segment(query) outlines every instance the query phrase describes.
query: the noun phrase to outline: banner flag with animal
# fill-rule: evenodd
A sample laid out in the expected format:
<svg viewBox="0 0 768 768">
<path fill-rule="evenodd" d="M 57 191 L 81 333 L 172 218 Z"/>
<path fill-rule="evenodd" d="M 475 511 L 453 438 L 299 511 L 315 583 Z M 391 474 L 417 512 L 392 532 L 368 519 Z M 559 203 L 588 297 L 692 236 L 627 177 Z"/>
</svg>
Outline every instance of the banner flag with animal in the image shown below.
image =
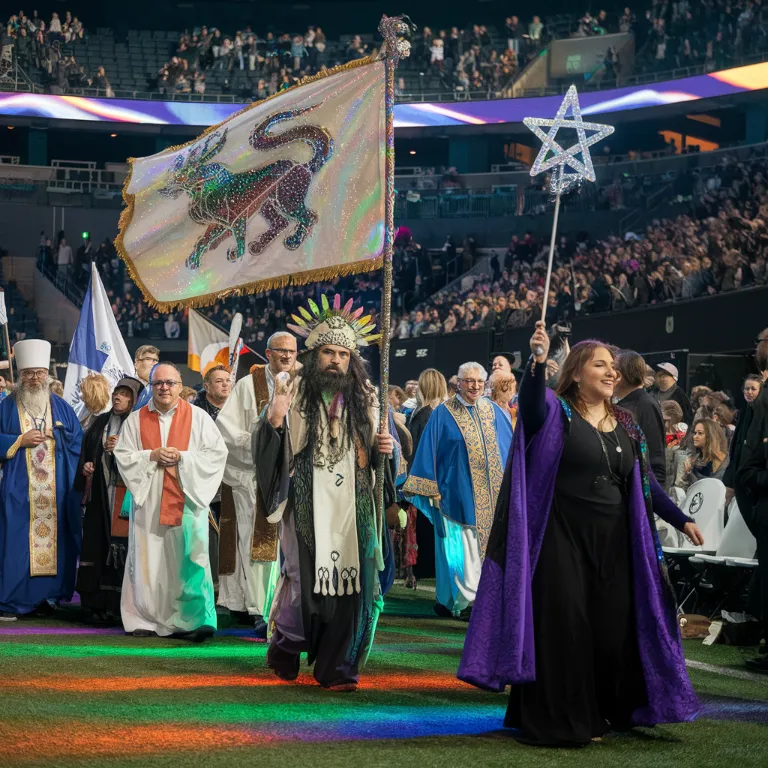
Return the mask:
<svg viewBox="0 0 768 768">
<path fill-rule="evenodd" d="M 262 291 L 291 283 L 302 284 L 380 268 L 385 247 L 386 150 L 385 89 L 385 61 L 366 58 L 330 70 L 250 106 L 203 133 L 198 139 L 149 157 L 132 159 L 124 190 L 125 205 L 116 246 L 148 303 L 164 311 L 177 306 L 204 306 L 234 292 Z"/>
</svg>

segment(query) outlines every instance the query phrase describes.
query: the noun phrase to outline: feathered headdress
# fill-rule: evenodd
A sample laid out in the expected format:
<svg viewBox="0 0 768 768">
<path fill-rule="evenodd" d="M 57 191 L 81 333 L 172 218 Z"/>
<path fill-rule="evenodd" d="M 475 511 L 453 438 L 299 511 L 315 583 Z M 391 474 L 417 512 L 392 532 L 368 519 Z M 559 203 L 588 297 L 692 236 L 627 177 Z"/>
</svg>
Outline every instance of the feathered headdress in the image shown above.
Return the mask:
<svg viewBox="0 0 768 768">
<path fill-rule="evenodd" d="M 367 346 L 381 338 L 381 334 L 370 334 L 376 328 L 369 315 L 363 316 L 364 309 L 362 306 L 353 311 L 353 300 L 349 299 L 342 308 L 340 295 L 336 294 L 331 305 L 325 295 L 321 296 L 321 308 L 311 298 L 308 302 L 309 311 L 303 307 L 298 308 L 300 316 L 292 315 L 295 324 L 287 324 L 288 328 L 305 340 L 306 349 L 310 350 L 326 344 L 332 344 L 344 347 L 354 352 L 359 348 Z"/>
</svg>

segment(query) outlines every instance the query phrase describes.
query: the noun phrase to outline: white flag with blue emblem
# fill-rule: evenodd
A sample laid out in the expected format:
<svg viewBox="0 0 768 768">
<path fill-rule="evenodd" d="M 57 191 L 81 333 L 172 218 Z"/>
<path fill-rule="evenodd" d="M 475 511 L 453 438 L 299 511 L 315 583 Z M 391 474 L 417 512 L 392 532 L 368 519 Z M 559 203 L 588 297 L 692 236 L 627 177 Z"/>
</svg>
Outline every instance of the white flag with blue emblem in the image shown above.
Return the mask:
<svg viewBox="0 0 768 768">
<path fill-rule="evenodd" d="M 87 414 L 80 393 L 80 381 L 91 373 L 101 373 L 107 380 L 112 391 L 120 379 L 126 376 L 135 376 L 134 364 L 119 330 L 106 293 L 96 267 L 92 264 L 91 282 L 85 296 L 78 324 L 70 348 L 64 391 L 64 398 L 73 408 L 81 422 Z"/>
</svg>

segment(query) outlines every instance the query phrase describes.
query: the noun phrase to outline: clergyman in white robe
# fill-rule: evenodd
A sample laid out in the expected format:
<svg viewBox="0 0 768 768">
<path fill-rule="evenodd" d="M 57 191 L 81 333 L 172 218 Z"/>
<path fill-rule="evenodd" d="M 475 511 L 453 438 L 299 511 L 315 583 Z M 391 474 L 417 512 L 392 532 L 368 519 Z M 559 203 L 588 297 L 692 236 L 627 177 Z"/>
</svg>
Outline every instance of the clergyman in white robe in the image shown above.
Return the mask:
<svg viewBox="0 0 768 768">
<path fill-rule="evenodd" d="M 219 573 L 219 585 L 218 604 L 236 612 L 246 612 L 252 616 L 265 616 L 266 604 L 272 570 L 276 562 L 252 560 L 252 550 L 257 498 L 257 489 L 252 452 L 252 438 L 260 415 L 255 393 L 253 376 L 249 375 L 238 381 L 226 403 L 218 415 L 216 425 L 220 431 L 228 451 L 228 457 L 224 474 L 224 483 L 231 487 L 236 517 L 237 537 L 236 560 L 234 572 L 230 574 Z M 268 367 L 263 368 L 270 397 L 273 390 L 273 379 Z"/>
<path fill-rule="evenodd" d="M 192 420 L 188 449 L 182 452 L 177 468 L 178 480 L 185 497 L 181 525 L 169 526 L 160 524 L 160 508 L 165 470 L 150 459 L 151 450 L 143 450 L 140 429 L 140 411 L 133 412 L 125 422 L 114 455 L 124 481 L 133 498 L 133 513 L 130 521 L 128 551 L 121 600 L 121 612 L 124 628 L 129 633 L 138 630 L 154 632 L 160 636 L 193 632 L 203 627 L 217 628 L 208 544 L 209 507 L 221 483 L 227 456 L 226 446 L 213 420 L 200 408 L 191 406 Z M 158 413 L 162 446 L 166 447 L 171 424 L 177 405 L 166 413 Z M 151 399 L 146 408 L 156 411 Z"/>
</svg>

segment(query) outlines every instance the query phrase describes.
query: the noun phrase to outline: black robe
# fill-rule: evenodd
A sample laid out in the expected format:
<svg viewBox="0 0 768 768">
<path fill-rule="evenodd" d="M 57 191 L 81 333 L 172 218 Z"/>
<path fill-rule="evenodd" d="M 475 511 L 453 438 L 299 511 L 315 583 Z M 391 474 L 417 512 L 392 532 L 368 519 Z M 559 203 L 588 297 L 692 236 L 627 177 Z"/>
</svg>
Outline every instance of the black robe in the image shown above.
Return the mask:
<svg viewBox="0 0 768 768">
<path fill-rule="evenodd" d="M 116 617 L 120 617 L 120 601 L 128 539 L 111 536 L 112 512 L 109 496 L 109 478 L 105 472 L 103 461 L 103 433 L 112 414 L 108 412 L 96 418 L 84 435 L 74 486 L 75 491 L 86 491 L 86 479 L 82 471 L 85 463 L 92 462 L 95 468 L 88 497 L 84 495 L 85 511 L 83 522 L 83 540 L 76 588 L 81 598 L 83 608 L 99 613 L 112 613 Z M 113 465 L 114 459 L 108 455 L 107 463 Z"/>
</svg>

